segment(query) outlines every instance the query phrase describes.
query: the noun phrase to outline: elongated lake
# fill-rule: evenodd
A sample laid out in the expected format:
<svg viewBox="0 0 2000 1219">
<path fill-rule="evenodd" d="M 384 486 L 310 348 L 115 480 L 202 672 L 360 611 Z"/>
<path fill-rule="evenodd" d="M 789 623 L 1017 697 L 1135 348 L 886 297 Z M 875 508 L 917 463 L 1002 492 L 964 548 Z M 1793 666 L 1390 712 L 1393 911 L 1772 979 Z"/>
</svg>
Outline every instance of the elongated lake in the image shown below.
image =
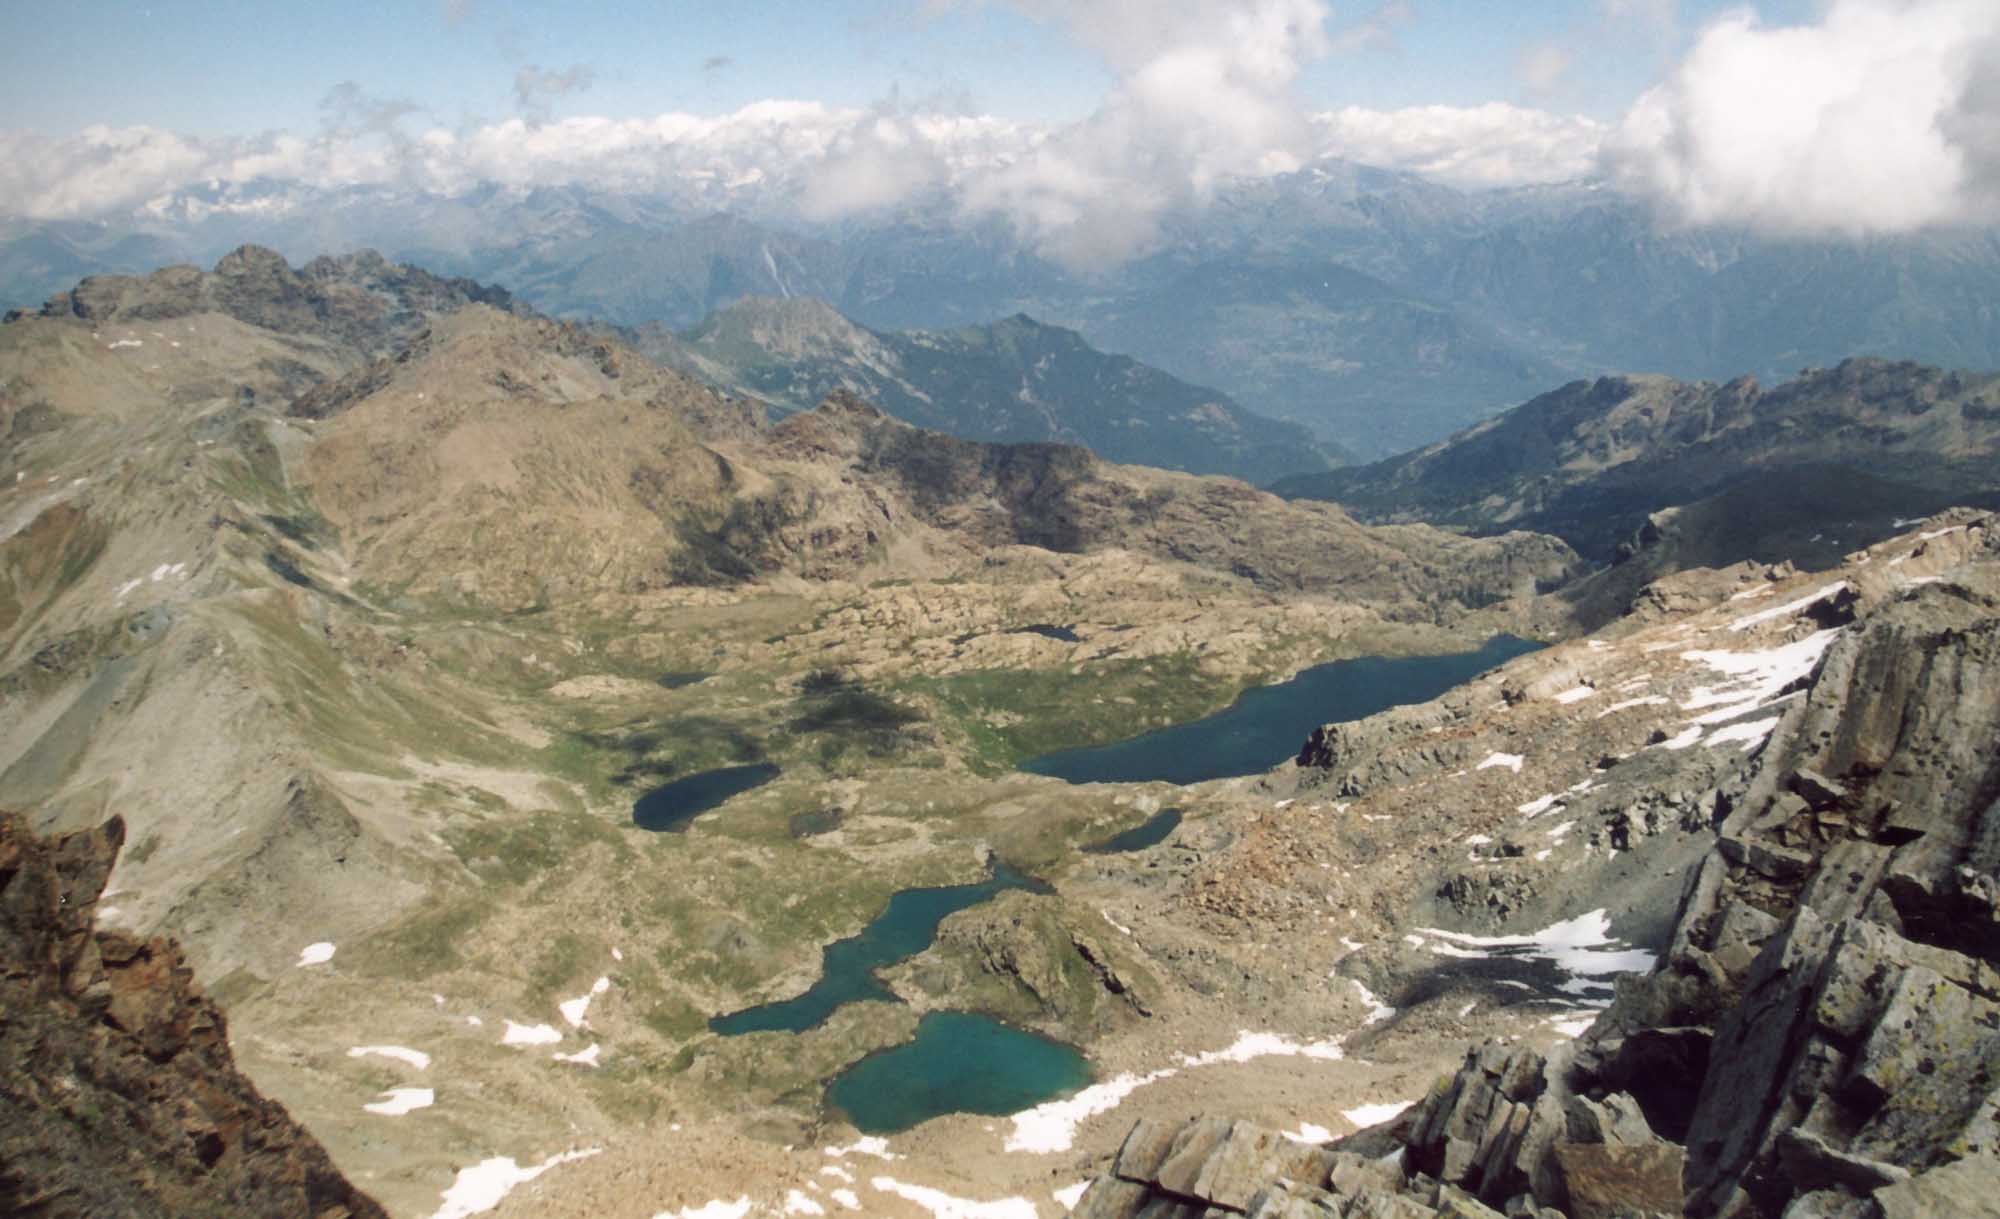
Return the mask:
<svg viewBox="0 0 2000 1219">
<path fill-rule="evenodd" d="M 780 775 L 780 768 L 768 762 L 704 771 L 675 780 L 649 791 L 634 804 L 633 815 L 635 824 L 643 829 L 659 832 L 681 832 L 698 815 L 721 804 L 733 796 L 771 781 Z"/>
<path fill-rule="evenodd" d="M 1540 649 L 1539 643 L 1501 634 L 1475 651 L 1435 656 L 1372 657 L 1332 662 L 1303 670 L 1290 680 L 1245 692 L 1233 705 L 1214 715 L 1108 745 L 1061 751 L 1027 760 L 1019 769 L 1076 783 L 1162 781 L 1180 784 L 1259 773 L 1295 755 L 1313 729 L 1326 723 L 1359 719 L 1393 706 L 1426 701 L 1509 659 Z"/>
<path fill-rule="evenodd" d="M 725 1037 L 767 1031 L 801 1032 L 817 1026 L 842 1004 L 869 999 L 893 1000 L 894 996 L 874 975 L 878 968 L 915 955 L 931 945 L 942 919 L 1012 888 L 1048 892 L 1046 884 L 995 859 L 992 875 L 982 881 L 963 885 L 902 890 L 892 896 L 885 911 L 856 935 L 825 946 L 820 978 L 804 993 L 791 999 L 765 1004 L 711 1019 L 709 1028 Z"/>
<path fill-rule="evenodd" d="M 1078 1090 L 1092 1082 L 1088 1063 L 1074 1048 L 982 1016 L 955 1012 L 931 1012 L 921 1018 L 914 1040 L 866 1057 L 840 1073 L 828 1086 L 827 1097 L 862 1133 L 894 1134 L 942 1114 L 963 1112 L 998 1116 L 1012 1114 Z"/>
</svg>

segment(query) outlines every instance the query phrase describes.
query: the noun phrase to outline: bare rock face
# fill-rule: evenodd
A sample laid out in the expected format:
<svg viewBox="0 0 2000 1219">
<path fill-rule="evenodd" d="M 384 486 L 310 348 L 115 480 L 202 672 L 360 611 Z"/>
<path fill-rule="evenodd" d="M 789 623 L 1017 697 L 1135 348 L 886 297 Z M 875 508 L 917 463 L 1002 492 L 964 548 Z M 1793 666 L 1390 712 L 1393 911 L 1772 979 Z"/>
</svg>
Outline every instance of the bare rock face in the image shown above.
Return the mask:
<svg viewBox="0 0 2000 1219">
<path fill-rule="evenodd" d="M 372 249 L 338 257 L 321 257 L 295 271 L 275 251 L 248 244 L 224 256 L 210 273 L 191 266 L 172 266 L 145 276 L 93 276 L 45 303 L 43 316 L 80 318 L 101 325 L 115 322 L 158 321 L 212 311 L 279 333 L 332 338 L 369 352 L 386 353 L 420 333 L 425 318 L 478 302 L 504 310 L 520 309 L 504 289 L 438 276 L 411 266 L 391 264 Z"/>
<path fill-rule="evenodd" d="M 232 1063 L 222 1012 L 198 991 L 175 943 L 92 929 L 95 906 L 124 837 L 123 821 L 45 842 L 34 837 L 14 814 L 0 813 L 0 1092 L 0 1213 L 25 1216 L 180 1215 L 295 1215 L 326 1219 L 370 1219 L 386 1212 L 342 1177 L 323 1148 L 278 1103 L 262 1097 Z"/>
<path fill-rule="evenodd" d="M 1191 1187 L 1134 1153 L 1090 1189 L 1079 1214 L 1438 1215 L 1688 1216 L 1692 1219 L 1881 1219 L 1897 1215 L 2000 1215 L 2000 897 L 2000 582 L 1992 517 L 1966 513 L 1927 535 L 1964 548 L 1956 568 L 1888 592 L 1867 586 L 1826 613 L 1855 614 L 1790 701 L 1758 758 L 1718 803 L 1714 844 L 1686 883 L 1665 961 L 1650 975 L 1620 980 L 1617 997 L 1581 1040 L 1547 1054 L 1489 1041 L 1391 1126 L 1331 1145 L 1332 1161 L 1272 1170 L 1254 1202 Z M 1353 787 L 1367 786 L 1375 764 L 1431 727 L 1417 711 L 1375 727 L 1394 741 L 1324 730 L 1310 746 Z M 1140 1127 L 1127 1150 L 1165 1137 Z M 1173 1137 L 1195 1147 L 1193 1128 Z"/>
</svg>

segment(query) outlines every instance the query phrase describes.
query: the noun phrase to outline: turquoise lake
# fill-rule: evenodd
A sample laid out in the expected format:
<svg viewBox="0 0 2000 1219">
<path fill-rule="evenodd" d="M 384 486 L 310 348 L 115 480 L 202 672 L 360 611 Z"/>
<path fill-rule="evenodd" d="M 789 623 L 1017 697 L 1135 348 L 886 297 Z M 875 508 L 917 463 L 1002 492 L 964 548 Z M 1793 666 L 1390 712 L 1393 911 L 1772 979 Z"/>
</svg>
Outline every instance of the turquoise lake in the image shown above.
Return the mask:
<svg viewBox="0 0 2000 1219">
<path fill-rule="evenodd" d="M 1079 1090 L 1092 1082 L 1087 1061 L 1073 1048 L 982 1016 L 952 1012 L 931 1012 L 922 1017 L 914 1040 L 869 1056 L 847 1068 L 831 1081 L 826 1096 L 862 1133 L 894 1134 L 948 1112 L 1006 1116 Z"/>
<path fill-rule="evenodd" d="M 821 1024 L 839 1005 L 862 1000 L 894 1000 L 894 996 L 876 979 L 875 970 L 919 953 L 930 946 L 944 917 L 1014 888 L 1048 893 L 1048 886 L 996 859 L 989 878 L 966 885 L 902 890 L 892 896 L 885 911 L 855 935 L 824 947 L 821 975 L 811 988 L 795 998 L 757 1006 L 709 1020 L 711 1030 L 726 1036 L 769 1031 L 801 1032 Z"/>
<path fill-rule="evenodd" d="M 1512 658 L 1540 649 L 1543 644 L 1504 635 L 1495 637 L 1476 651 L 1446 655 L 1343 660 L 1308 668 L 1286 682 L 1247 691 L 1233 705 L 1214 715 L 1112 744 L 1050 753 L 1023 762 L 1019 769 L 1076 783 L 1162 781 L 1181 784 L 1260 773 L 1296 755 L 1312 730 L 1325 723 L 1356 720 L 1394 706 L 1426 701 Z"/>
</svg>

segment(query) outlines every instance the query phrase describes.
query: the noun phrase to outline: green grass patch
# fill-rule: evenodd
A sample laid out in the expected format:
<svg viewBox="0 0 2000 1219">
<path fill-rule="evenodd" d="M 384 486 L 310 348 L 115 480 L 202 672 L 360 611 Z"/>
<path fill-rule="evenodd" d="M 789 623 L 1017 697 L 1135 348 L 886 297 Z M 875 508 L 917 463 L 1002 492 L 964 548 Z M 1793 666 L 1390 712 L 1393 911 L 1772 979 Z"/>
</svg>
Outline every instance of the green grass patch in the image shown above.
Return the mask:
<svg viewBox="0 0 2000 1219">
<path fill-rule="evenodd" d="M 483 879 L 515 888 L 557 873 L 597 843 L 608 847 L 615 861 L 623 864 L 636 856 L 618 828 L 584 812 L 539 811 L 523 819 L 498 820 L 467 826 L 455 826 L 444 831 L 443 837 L 463 862 Z"/>
<path fill-rule="evenodd" d="M 904 688 L 933 702 L 938 714 L 964 737 L 968 763 L 985 774 L 1011 770 L 1023 760 L 1060 749 L 1104 744 L 1132 737 L 1163 725 L 1196 719 L 1227 706 L 1246 683 L 1205 674 L 1192 654 L 1183 652 L 1144 660 L 1116 660 L 1092 666 L 1082 673 L 1009 669 L 910 679 Z"/>
<path fill-rule="evenodd" d="M 358 954 L 361 969 L 370 974 L 418 981 L 466 963 L 458 948 L 493 911 L 490 900 L 478 897 L 439 900 L 410 915 L 390 931 L 372 940 Z"/>
</svg>

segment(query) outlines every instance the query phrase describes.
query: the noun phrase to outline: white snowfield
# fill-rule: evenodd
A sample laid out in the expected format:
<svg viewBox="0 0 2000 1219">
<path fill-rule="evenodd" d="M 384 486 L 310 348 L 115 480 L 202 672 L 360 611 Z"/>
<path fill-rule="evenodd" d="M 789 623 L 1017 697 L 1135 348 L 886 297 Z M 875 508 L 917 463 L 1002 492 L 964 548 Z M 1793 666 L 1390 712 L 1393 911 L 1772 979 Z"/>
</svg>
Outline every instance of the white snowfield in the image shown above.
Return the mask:
<svg viewBox="0 0 2000 1219">
<path fill-rule="evenodd" d="M 1742 631 L 1777 618 L 1790 616 L 1805 608 L 1848 589 L 1848 583 L 1843 580 L 1826 586 L 1797 600 L 1769 608 L 1738 619 L 1729 624 L 1729 631 Z"/>
<path fill-rule="evenodd" d="M 1313 1043 L 1296 1043 L 1276 1033 L 1243 1031 L 1234 1043 L 1221 1049 L 1179 1057 L 1177 1066 L 1160 1068 L 1143 1075 L 1128 1073 L 1085 1089 L 1069 1097 L 1045 1103 L 1012 1116 L 1013 1131 L 1005 1142 L 1005 1151 L 1047 1154 L 1071 1150 L 1078 1127 L 1089 1118 L 1114 1109 L 1135 1090 L 1178 1074 L 1182 1071 L 1227 1063 L 1243 1063 L 1265 1056 L 1299 1056 L 1323 1060 L 1340 1060 L 1344 1055 L 1341 1037 Z"/>
<path fill-rule="evenodd" d="M 431 1219 L 461 1219 L 493 1209 L 514 1187 L 532 1180 L 553 1167 L 599 1154 L 602 1148 L 591 1148 L 558 1154 L 536 1165 L 522 1167 L 510 1157 L 493 1157 L 459 1171 L 453 1184 L 443 1195 L 443 1204 Z"/>
<path fill-rule="evenodd" d="M 1087 1180 L 1053 1191 L 1053 1198 L 1067 1211 L 1073 1210 L 1091 1183 Z"/>
<path fill-rule="evenodd" d="M 433 1088 L 396 1088 L 382 1093 L 383 1099 L 362 1106 L 365 1111 L 384 1116 L 401 1116 L 418 1109 L 429 1107 L 434 1103 L 435 1096 Z"/>
<path fill-rule="evenodd" d="M 1395 1118 L 1411 1107 L 1416 1101 L 1401 1101 L 1364 1105 L 1342 1111 L 1341 1116 L 1357 1127 L 1363 1129 L 1377 1125 Z"/>
<path fill-rule="evenodd" d="M 399 1046 L 387 1045 L 371 1045 L 349 1048 L 348 1057 L 355 1058 L 373 1055 L 401 1061 L 419 1070 L 427 1069 L 431 1061 L 430 1055 L 422 1051 Z"/>
<path fill-rule="evenodd" d="M 559 1054 L 552 1055 L 555 1061 L 590 1067 L 598 1067 L 602 1046 L 598 1043 L 592 1043 L 587 1049 L 568 1054 Z"/>
<path fill-rule="evenodd" d="M 1587 685 L 1579 685 L 1555 695 L 1555 701 L 1560 704 L 1569 705 L 1593 697 L 1597 692 L 1594 687 Z"/>
<path fill-rule="evenodd" d="M 582 1027 L 589 1007 L 594 997 L 604 993 L 610 986 L 609 977 L 599 976 L 587 994 L 561 1002 L 558 1006 L 560 1012 L 571 1027 Z"/>
<path fill-rule="evenodd" d="M 1475 771 L 1496 767 L 1504 767 L 1518 774 L 1525 760 L 1524 756 L 1495 751 L 1491 753 L 1475 767 Z"/>
<path fill-rule="evenodd" d="M 501 1044 L 506 1045 L 534 1045 L 553 1044 L 561 1041 L 563 1035 L 551 1025 L 541 1024 L 531 1026 L 519 1024 L 510 1019 L 505 1021 L 506 1026 Z"/>
<path fill-rule="evenodd" d="M 336 946 L 330 942 L 318 942 L 309 945 L 302 949 L 296 965 L 301 967 L 325 964 L 335 956 Z"/>
<path fill-rule="evenodd" d="M 750 1213 L 751 1201 L 748 1196 L 741 1196 L 734 1201 L 722 1200 L 713 1200 L 697 1208 L 683 1208 L 677 1211 L 660 1211 L 653 1219 L 741 1219 Z"/>
<path fill-rule="evenodd" d="M 824 1154 L 830 1158 L 839 1159 L 854 1154 L 865 1154 L 890 1162 L 904 1157 L 891 1152 L 886 1138 L 879 1136 L 862 1136 L 852 1144 L 842 1147 L 829 1147 L 824 1149 Z M 852 1180 L 852 1178 L 843 1175 L 843 1179 Z"/>
<path fill-rule="evenodd" d="M 1606 910 L 1600 909 L 1554 924 L 1530 935 L 1490 937 L 1426 928 L 1419 929 L 1422 934 L 1451 943 L 1463 952 L 1475 952 L 1485 956 L 1499 955 L 1485 950 L 1508 950 L 1504 955 L 1546 959 L 1568 974 L 1583 977 L 1601 977 L 1617 973 L 1650 971 L 1656 956 L 1648 951 L 1613 947 L 1621 942 L 1608 935 L 1610 921 Z"/>
<path fill-rule="evenodd" d="M 893 1194 L 928 1210 L 938 1219 L 1038 1219 L 1038 1209 L 1034 1203 L 1025 1198 L 1015 1197 L 985 1202 L 957 1198 L 934 1189 L 903 1183 L 886 1176 L 876 1176 L 869 1183 L 879 1192 Z"/>
</svg>

